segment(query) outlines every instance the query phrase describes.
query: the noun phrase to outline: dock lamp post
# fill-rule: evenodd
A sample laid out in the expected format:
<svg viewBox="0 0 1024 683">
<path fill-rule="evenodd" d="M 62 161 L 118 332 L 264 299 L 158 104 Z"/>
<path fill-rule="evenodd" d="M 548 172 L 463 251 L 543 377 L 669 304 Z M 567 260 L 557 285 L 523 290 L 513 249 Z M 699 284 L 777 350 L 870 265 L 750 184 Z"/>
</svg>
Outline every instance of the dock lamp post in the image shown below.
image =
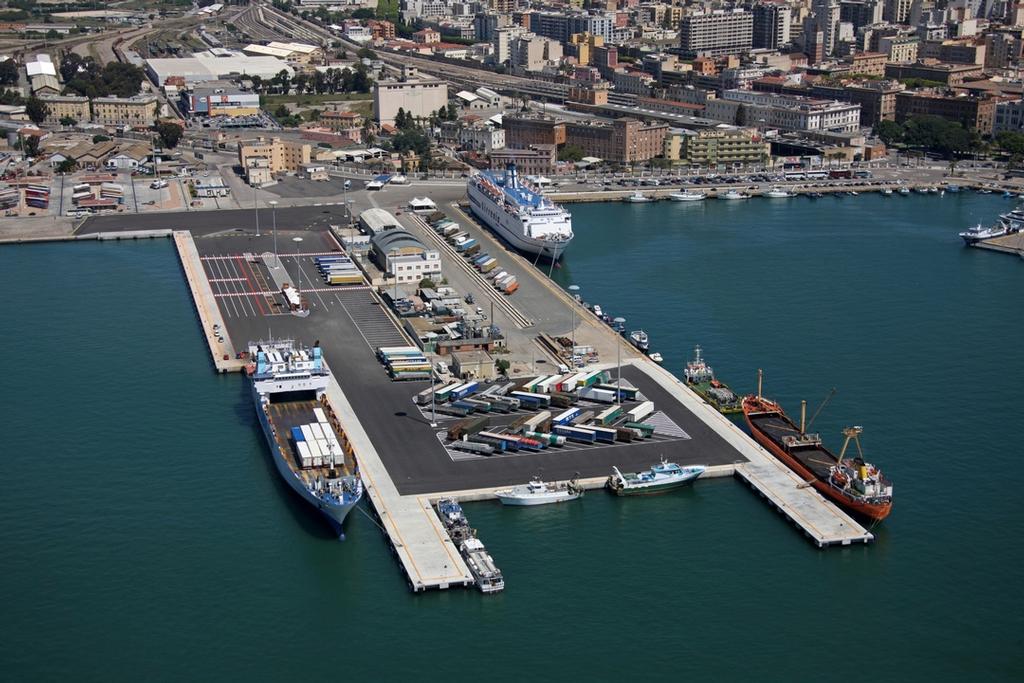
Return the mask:
<svg viewBox="0 0 1024 683">
<path fill-rule="evenodd" d="M 299 249 L 300 245 L 303 240 L 303 237 L 293 237 L 292 240 L 295 244 L 296 248 L 296 265 L 298 272 L 298 276 L 297 293 L 301 293 L 301 280 L 302 272 L 301 267 L 299 263 Z"/>
<path fill-rule="evenodd" d="M 616 403 L 621 404 L 621 346 L 622 340 L 617 337 L 617 372 L 616 395 Z M 617 317 L 612 321 L 618 325 L 624 325 L 625 319 L 621 317 Z"/>
<path fill-rule="evenodd" d="M 272 208 L 272 215 L 273 237 L 274 244 L 273 248 L 275 264 L 274 263 L 275 270 L 279 265 L 279 261 L 277 244 L 276 221 L 276 206 L 278 205 L 278 201 L 272 200 L 268 202 Z"/>
<path fill-rule="evenodd" d="M 574 300 L 571 303 L 572 324 L 571 328 L 572 350 L 570 356 L 575 355 L 575 349 L 576 345 L 575 340 L 575 314 L 576 298 L 580 289 L 579 285 L 572 284 L 567 288 L 572 294 Z"/>
<path fill-rule="evenodd" d="M 255 217 L 256 237 L 260 237 L 259 221 L 258 204 L 258 191 L 259 187 L 258 183 L 253 185 L 254 193 L 254 207 Z"/>
</svg>

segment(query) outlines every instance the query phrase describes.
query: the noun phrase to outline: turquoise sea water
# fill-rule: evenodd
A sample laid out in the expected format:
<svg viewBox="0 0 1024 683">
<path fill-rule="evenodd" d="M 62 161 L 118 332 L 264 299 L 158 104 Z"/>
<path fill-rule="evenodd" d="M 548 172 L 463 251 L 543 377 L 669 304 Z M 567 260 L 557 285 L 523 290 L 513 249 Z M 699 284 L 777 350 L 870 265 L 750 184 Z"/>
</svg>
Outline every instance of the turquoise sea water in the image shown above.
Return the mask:
<svg viewBox="0 0 1024 683">
<path fill-rule="evenodd" d="M 240 377 L 214 376 L 171 243 L 41 245 L 0 248 L 0 280 L 8 293 L 24 287 L 29 297 L 7 296 L 0 341 L 8 356 L 0 400 L 7 429 L 0 467 L 0 654 L 5 680 L 275 680 L 314 676 L 496 680 L 648 677 L 735 680 L 1020 680 L 1024 675 L 1021 576 L 1024 522 L 1015 470 L 1022 453 L 1017 396 L 1024 374 L 1017 347 L 1024 333 L 1020 299 L 1024 267 L 1018 258 L 959 248 L 954 232 L 1009 207 L 1000 199 L 969 195 L 776 202 L 573 206 L 578 237 L 556 279 L 581 285 L 583 297 L 647 330 L 674 372 L 699 342 L 721 377 L 743 390 L 752 390 L 757 366 L 766 369 L 766 392 L 796 412 L 801 397 L 815 406 L 834 385 L 839 392 L 814 425 L 836 447 L 844 424 L 863 424 L 866 452 L 896 480 L 897 506 L 872 546 L 819 552 L 742 485 L 729 480 L 701 482 L 691 490 L 648 500 L 618 500 L 595 492 L 576 505 L 528 511 L 475 503 L 466 510 L 507 577 L 506 593 L 486 598 L 468 590 L 411 596 L 376 527 L 359 513 L 350 518 L 348 540 L 342 545 L 276 477 Z"/>
</svg>

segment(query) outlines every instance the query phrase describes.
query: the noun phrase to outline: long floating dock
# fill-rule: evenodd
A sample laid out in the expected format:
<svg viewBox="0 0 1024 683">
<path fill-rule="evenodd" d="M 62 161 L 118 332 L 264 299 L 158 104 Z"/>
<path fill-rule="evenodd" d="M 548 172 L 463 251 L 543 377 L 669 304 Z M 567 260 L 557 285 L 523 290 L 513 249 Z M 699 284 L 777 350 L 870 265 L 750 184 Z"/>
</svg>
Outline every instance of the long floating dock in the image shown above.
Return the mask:
<svg viewBox="0 0 1024 683">
<path fill-rule="evenodd" d="M 227 331 L 225 324 L 209 283 L 204 273 L 204 269 L 191 234 L 187 231 L 173 231 L 173 238 L 202 326 L 217 372 L 232 372 L 241 370 L 245 363 L 236 358 L 236 353 Z M 214 325 L 218 325 L 219 334 L 214 333 Z"/>
<path fill-rule="evenodd" d="M 366 494 L 376 511 L 382 527 L 405 573 L 410 587 L 415 592 L 473 585 L 475 581 L 467 566 L 439 520 L 428 496 L 400 495 L 347 398 L 333 376 L 327 390 L 327 396 L 353 448 Z"/>
</svg>

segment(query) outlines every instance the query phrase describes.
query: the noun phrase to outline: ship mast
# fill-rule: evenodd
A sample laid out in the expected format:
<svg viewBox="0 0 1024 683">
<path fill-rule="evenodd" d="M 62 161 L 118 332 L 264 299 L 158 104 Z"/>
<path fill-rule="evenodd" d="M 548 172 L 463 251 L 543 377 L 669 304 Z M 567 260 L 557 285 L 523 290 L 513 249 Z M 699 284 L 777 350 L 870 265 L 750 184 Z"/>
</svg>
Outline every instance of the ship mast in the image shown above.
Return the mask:
<svg viewBox="0 0 1024 683">
<path fill-rule="evenodd" d="M 833 387 L 828 395 L 822 402 L 816 410 L 810 421 L 806 426 L 808 429 L 817 417 L 820 413 L 830 401 L 833 396 L 837 393 L 837 389 Z M 803 432 L 803 423 L 802 426 L 802 430 Z"/>
<path fill-rule="evenodd" d="M 758 369 L 757 392 L 757 398 L 760 400 L 762 397 L 762 387 L 763 373 L 762 369 Z"/>
</svg>

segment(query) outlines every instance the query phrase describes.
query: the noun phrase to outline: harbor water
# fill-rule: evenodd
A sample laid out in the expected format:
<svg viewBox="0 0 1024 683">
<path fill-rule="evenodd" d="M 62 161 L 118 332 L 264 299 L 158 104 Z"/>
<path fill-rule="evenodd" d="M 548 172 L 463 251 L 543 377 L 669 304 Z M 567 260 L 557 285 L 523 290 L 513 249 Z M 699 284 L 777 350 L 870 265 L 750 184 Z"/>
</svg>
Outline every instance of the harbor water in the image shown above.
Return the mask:
<svg viewBox="0 0 1024 683">
<path fill-rule="evenodd" d="M 635 677 L 762 680 L 1020 680 L 1024 673 L 1019 579 L 1024 525 L 1015 474 L 1021 453 L 1016 395 L 1024 375 L 1018 344 L 1024 333 L 1020 302 L 1024 264 L 1010 256 L 961 248 L 954 233 L 1010 207 L 1004 199 L 967 195 L 572 206 L 577 237 L 554 277 L 650 337 L 676 374 L 698 343 L 721 378 L 743 391 L 753 390 L 756 368 L 765 368 L 765 391 L 796 414 L 802 397 L 814 408 L 834 386 L 838 392 L 812 426 L 834 447 L 844 425 L 863 424 L 865 453 L 896 481 L 896 505 L 872 546 L 818 551 L 754 494 L 734 480 L 709 480 L 668 496 L 627 500 L 592 491 L 581 502 L 531 509 L 472 503 L 465 510 L 506 576 L 506 592 L 491 597 L 461 590 L 411 595 L 374 522 L 354 511 L 344 544 L 277 478 L 242 377 L 214 375 L 173 247 L 169 242 L 51 244 L 0 248 L 0 279 L 9 293 L 0 340 L 9 353 L 1 404 L 7 425 L 0 502 L 0 654 L 6 680 L 278 679 L 315 676 L 497 680 Z"/>
</svg>

